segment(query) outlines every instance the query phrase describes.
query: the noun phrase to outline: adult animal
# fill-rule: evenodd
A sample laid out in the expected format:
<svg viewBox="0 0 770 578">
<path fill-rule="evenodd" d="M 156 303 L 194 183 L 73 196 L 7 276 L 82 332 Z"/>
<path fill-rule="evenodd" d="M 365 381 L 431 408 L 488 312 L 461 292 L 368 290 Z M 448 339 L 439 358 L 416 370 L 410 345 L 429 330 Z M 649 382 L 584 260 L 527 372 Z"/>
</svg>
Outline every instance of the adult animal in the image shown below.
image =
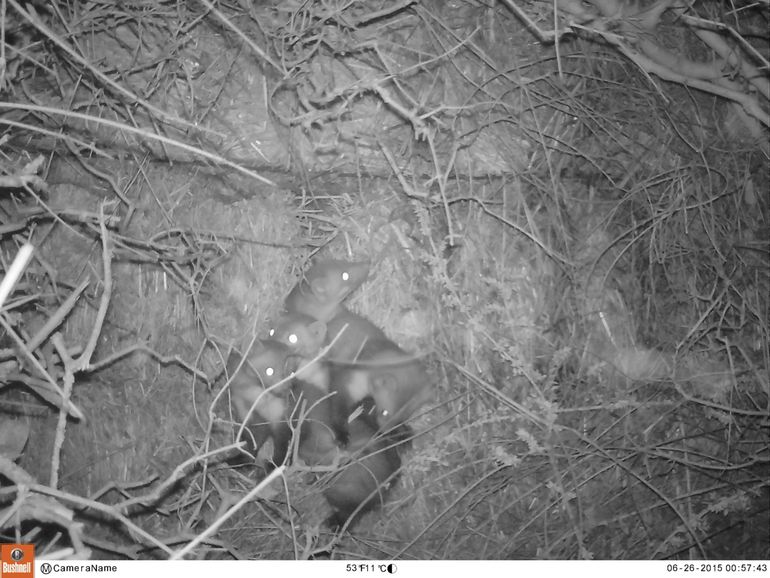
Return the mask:
<svg viewBox="0 0 770 578">
<path fill-rule="evenodd" d="M 287 313 L 299 313 L 307 315 L 320 321 L 326 322 L 339 312 L 342 302 L 367 279 L 369 271 L 369 262 L 351 262 L 340 260 L 325 260 L 314 263 L 304 274 L 302 278 L 295 286 L 285 300 L 284 307 Z"/>
</svg>

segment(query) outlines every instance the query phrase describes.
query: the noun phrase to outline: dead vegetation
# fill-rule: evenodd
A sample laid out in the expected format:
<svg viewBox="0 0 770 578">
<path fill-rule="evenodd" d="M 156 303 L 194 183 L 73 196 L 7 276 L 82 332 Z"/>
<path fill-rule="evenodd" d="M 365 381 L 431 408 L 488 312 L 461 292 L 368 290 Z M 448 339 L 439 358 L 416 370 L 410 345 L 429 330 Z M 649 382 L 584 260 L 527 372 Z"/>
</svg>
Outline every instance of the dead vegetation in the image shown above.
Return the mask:
<svg viewBox="0 0 770 578">
<path fill-rule="evenodd" d="M 395 2 L 29 2 L 7 0 L 0 24 L 0 228 L 4 277 L 22 246 L 35 250 L 4 298 L 0 320 L 0 539 L 34 542 L 47 557 L 306 559 L 333 550 L 336 557 L 417 559 L 768 558 L 770 425 L 768 102 L 768 3 L 567 1 L 553 3 L 409 1 Z M 406 349 L 425 355 L 437 386 L 433 402 L 413 421 L 416 434 L 390 501 L 348 534 L 333 537 L 321 524 L 326 506 L 320 492 L 328 477 L 297 464 L 261 485 L 253 469 L 228 466 L 236 425 L 217 377 L 229 347 L 264 333 L 303 266 L 316 253 L 373 260 L 373 274 L 351 303 Z"/>
</svg>

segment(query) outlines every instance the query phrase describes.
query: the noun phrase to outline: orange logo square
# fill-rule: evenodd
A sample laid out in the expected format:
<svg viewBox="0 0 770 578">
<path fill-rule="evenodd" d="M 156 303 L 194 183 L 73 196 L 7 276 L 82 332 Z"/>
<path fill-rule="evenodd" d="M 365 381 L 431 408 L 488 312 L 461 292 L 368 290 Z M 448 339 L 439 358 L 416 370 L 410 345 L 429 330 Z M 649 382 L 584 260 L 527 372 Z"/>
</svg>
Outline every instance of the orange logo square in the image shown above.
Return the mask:
<svg viewBox="0 0 770 578">
<path fill-rule="evenodd" d="M 2 544 L 0 547 L 0 578 L 33 578 L 34 574 L 34 545 L 30 544 Z"/>
</svg>

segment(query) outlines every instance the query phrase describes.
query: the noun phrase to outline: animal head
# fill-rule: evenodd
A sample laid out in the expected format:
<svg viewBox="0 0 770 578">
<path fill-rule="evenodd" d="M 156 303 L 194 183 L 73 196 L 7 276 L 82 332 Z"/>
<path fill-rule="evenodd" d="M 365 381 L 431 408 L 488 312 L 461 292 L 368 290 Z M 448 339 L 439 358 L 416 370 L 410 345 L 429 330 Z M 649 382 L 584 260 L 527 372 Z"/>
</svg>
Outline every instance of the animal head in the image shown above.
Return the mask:
<svg viewBox="0 0 770 578">
<path fill-rule="evenodd" d="M 372 376 L 371 390 L 375 408 L 375 415 L 378 426 L 382 431 L 387 431 L 405 422 L 425 404 L 432 398 L 432 389 L 430 384 L 427 380 L 411 383 L 404 383 L 397 374 L 385 372 L 379 372 Z"/>
<path fill-rule="evenodd" d="M 226 374 L 230 387 L 230 397 L 235 413 L 239 420 L 251 426 L 275 423 L 283 419 L 287 411 L 286 403 L 282 394 L 284 388 L 272 388 L 286 377 L 285 367 L 289 349 L 276 342 L 255 342 L 245 358 L 240 352 L 233 350 L 229 355 L 226 366 Z"/>
<path fill-rule="evenodd" d="M 311 291 L 320 302 L 327 303 L 335 302 L 340 303 L 367 279 L 369 271 L 369 262 L 351 262 L 340 260 L 326 260 L 315 263 L 305 273 L 304 278 Z"/>
<path fill-rule="evenodd" d="M 260 340 L 253 343 L 244 360 L 242 355 L 236 351 L 231 352 L 226 365 L 227 374 L 233 381 L 234 387 L 238 383 L 254 384 L 266 389 L 277 385 L 283 381 L 287 382 L 272 392 L 277 393 L 288 389 L 291 372 L 287 365 L 292 352 L 285 344 L 272 340 Z"/>
<path fill-rule="evenodd" d="M 326 337 L 327 327 L 325 323 L 303 313 L 294 312 L 282 315 L 276 322 L 269 332 L 270 338 L 287 346 L 296 354 L 306 357 L 314 357 L 320 350 Z"/>
</svg>

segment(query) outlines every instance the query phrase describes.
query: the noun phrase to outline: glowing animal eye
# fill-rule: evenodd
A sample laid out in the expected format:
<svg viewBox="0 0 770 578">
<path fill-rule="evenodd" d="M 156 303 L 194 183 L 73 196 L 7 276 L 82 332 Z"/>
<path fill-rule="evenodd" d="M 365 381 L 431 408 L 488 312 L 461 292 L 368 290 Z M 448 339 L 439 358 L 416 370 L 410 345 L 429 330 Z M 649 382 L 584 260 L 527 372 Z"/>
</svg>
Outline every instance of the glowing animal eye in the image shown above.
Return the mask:
<svg viewBox="0 0 770 578">
<path fill-rule="evenodd" d="M 342 276 L 343 281 L 348 281 L 350 277 L 349 273 L 348 272 L 344 272 L 343 271 Z"/>
<path fill-rule="evenodd" d="M 275 372 L 273 368 L 271 367 L 269 367 L 265 369 L 265 372 L 266 376 L 271 377 L 273 376 Z"/>
<path fill-rule="evenodd" d="M 291 334 L 288 336 L 288 340 L 290 344 L 296 345 L 299 340 L 297 335 L 295 334 Z"/>
<path fill-rule="evenodd" d="M 269 331 L 269 336 L 272 337 L 274 336 L 276 331 L 274 330 L 276 329 L 272 328 Z"/>
</svg>

